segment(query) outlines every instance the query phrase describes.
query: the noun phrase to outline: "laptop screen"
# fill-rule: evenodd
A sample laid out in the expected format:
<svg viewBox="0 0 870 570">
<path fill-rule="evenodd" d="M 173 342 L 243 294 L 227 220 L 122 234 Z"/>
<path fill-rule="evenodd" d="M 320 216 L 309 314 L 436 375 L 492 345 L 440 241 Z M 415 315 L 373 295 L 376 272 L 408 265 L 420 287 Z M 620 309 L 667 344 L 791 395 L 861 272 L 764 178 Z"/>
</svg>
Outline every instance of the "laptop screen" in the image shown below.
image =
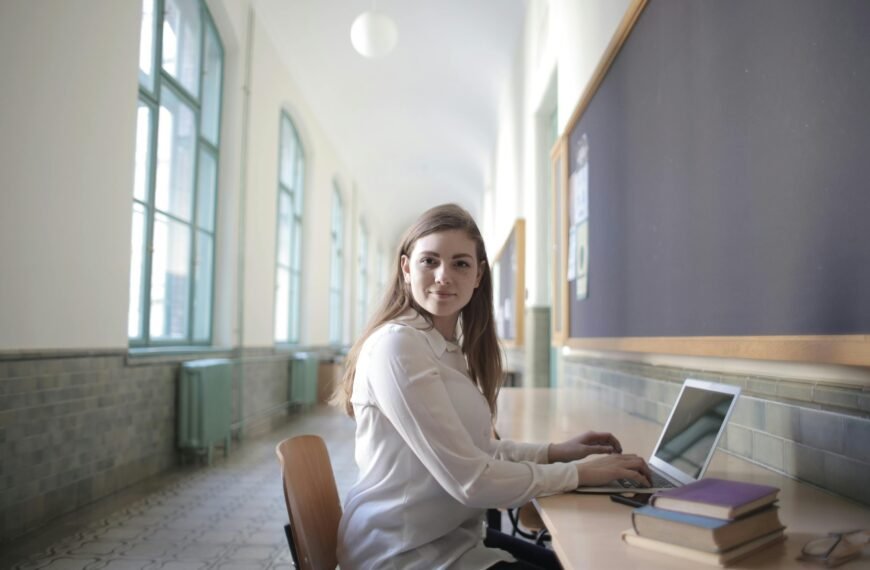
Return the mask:
<svg viewBox="0 0 870 570">
<path fill-rule="evenodd" d="M 685 384 L 680 395 L 655 452 L 654 456 L 694 478 L 699 478 L 716 443 L 733 402 L 738 395 L 707 390 Z"/>
</svg>

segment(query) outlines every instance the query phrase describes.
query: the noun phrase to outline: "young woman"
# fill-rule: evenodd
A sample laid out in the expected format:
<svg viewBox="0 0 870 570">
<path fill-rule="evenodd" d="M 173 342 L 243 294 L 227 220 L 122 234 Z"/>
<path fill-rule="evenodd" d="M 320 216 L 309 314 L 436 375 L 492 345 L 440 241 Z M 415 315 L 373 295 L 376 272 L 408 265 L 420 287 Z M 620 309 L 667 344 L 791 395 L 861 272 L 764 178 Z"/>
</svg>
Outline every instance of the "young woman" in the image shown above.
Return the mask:
<svg viewBox="0 0 870 570">
<path fill-rule="evenodd" d="M 600 485 L 617 478 L 629 478 L 648 486 L 649 469 L 640 457 L 621 454 L 620 442 L 610 434 L 590 432 L 561 443 L 536 445 L 493 439 L 493 422 L 497 396 L 502 380 L 502 363 L 493 318 L 491 274 L 481 234 L 468 212 L 450 203 L 429 210 L 407 231 L 395 262 L 395 274 L 383 304 L 349 354 L 345 376 L 337 397 L 357 422 L 355 458 L 361 474 L 346 499 L 339 529 L 338 558 L 342 569 L 462 569 L 559 567 L 551 551 L 488 530 L 485 540 L 482 522 L 486 508 L 521 505 L 536 496 L 573 490 L 580 485 Z M 608 456 L 580 463 L 575 461 L 598 452 Z"/>
</svg>

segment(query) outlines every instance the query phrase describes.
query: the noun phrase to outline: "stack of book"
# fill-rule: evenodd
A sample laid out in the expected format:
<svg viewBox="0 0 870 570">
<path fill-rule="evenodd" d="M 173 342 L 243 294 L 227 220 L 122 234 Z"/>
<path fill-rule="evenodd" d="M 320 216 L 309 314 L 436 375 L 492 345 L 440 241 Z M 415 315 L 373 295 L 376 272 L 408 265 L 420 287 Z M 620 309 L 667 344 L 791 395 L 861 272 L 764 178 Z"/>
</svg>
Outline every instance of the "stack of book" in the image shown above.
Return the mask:
<svg viewBox="0 0 870 570">
<path fill-rule="evenodd" d="M 623 540 L 631 545 L 714 565 L 724 566 L 784 539 L 784 528 L 779 519 L 776 500 L 779 489 L 770 486 L 718 479 L 708 478 L 678 488 L 661 491 L 653 495 L 649 505 L 634 510 L 632 514 L 633 528 L 622 533 Z"/>
</svg>

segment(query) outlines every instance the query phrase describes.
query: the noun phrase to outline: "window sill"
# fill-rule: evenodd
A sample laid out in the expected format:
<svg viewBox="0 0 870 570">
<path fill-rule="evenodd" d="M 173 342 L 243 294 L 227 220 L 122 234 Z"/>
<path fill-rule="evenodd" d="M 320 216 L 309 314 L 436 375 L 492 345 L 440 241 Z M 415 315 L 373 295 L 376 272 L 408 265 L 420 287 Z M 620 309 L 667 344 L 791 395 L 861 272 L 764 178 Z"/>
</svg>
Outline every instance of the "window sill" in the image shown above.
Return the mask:
<svg viewBox="0 0 870 570">
<path fill-rule="evenodd" d="M 128 349 L 126 363 L 131 366 L 149 364 L 176 363 L 190 360 L 194 357 L 205 356 L 214 357 L 218 356 L 233 357 L 235 352 L 232 348 L 226 347 L 196 346 L 161 346 L 159 347 L 133 347 Z"/>
</svg>

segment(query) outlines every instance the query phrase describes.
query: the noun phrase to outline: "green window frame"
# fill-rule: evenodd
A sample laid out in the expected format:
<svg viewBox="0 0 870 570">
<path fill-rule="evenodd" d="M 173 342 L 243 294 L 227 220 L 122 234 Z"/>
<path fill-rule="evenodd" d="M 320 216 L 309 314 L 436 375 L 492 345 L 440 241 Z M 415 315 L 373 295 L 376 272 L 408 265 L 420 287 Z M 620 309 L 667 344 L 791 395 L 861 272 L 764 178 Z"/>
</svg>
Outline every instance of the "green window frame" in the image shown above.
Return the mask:
<svg viewBox="0 0 870 570">
<path fill-rule="evenodd" d="M 305 157 L 298 132 L 287 111 L 282 111 L 280 116 L 277 231 L 275 293 L 275 321 L 274 334 L 275 342 L 279 344 L 295 344 L 299 342 L 300 326 L 302 248 L 303 210 L 305 171 Z"/>
<path fill-rule="evenodd" d="M 338 184 L 334 182 L 333 191 L 333 201 L 331 225 L 331 259 L 329 299 L 329 338 L 331 343 L 335 345 L 342 345 L 343 327 L 343 271 L 344 261 L 343 257 L 344 221 L 344 215 L 341 194 Z"/>
<path fill-rule="evenodd" d="M 358 302 L 357 325 L 357 335 L 361 334 L 364 327 L 367 316 L 368 282 L 369 278 L 368 261 L 368 232 L 364 222 L 361 218 L 359 226 L 358 276 L 359 282 L 357 304 Z"/>
<path fill-rule="evenodd" d="M 204 0 L 143 0 L 140 36 L 139 77 L 131 249 L 130 293 L 128 319 L 128 340 L 131 347 L 207 345 L 212 344 L 217 190 L 224 59 L 224 45 Z"/>
</svg>

